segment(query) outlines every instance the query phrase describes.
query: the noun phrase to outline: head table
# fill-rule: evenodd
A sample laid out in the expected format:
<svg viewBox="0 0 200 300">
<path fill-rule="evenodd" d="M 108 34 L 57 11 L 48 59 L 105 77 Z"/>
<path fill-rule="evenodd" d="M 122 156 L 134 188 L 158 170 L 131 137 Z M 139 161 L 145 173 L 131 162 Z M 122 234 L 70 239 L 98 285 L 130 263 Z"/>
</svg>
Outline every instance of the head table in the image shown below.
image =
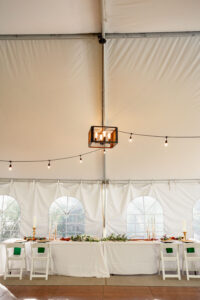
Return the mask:
<svg viewBox="0 0 200 300">
<path fill-rule="evenodd" d="M 141 274 L 154 274 L 158 272 L 159 260 L 159 253 L 160 241 L 140 241 L 114 242 L 110 241 L 92 242 L 79 242 L 55 240 L 50 242 L 49 243 L 51 251 L 50 274 L 56 274 L 68 276 L 87 277 L 107 278 L 112 274 L 128 275 Z M 3 274 L 5 266 L 5 244 L 8 243 L 17 241 L 12 239 L 5 241 L 0 244 L 0 274 Z M 33 242 L 25 242 L 26 255 L 27 259 L 27 271 L 30 271 L 31 243 Z"/>
</svg>

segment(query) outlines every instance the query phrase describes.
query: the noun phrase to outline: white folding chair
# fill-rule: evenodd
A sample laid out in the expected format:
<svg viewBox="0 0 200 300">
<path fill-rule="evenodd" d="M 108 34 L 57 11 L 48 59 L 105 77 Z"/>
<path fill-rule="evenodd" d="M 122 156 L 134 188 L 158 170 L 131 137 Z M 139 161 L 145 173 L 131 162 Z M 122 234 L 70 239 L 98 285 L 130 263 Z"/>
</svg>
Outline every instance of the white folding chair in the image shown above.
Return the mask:
<svg viewBox="0 0 200 300">
<path fill-rule="evenodd" d="M 50 248 L 49 243 L 33 243 L 35 242 L 31 243 L 31 266 L 30 275 L 30 279 L 31 281 L 33 277 L 41 277 L 46 279 L 47 281 L 48 279 L 49 268 L 50 256 Z M 36 263 L 38 262 L 40 266 L 43 264 L 44 268 L 36 270 L 35 267 L 35 263 Z M 39 273 L 39 274 L 34 273 L 36 272 Z M 43 275 L 40 273 L 44 273 Z M 44 270 L 45 268 L 45 273 Z"/>
<path fill-rule="evenodd" d="M 183 248 L 184 253 L 183 254 L 183 266 L 182 271 L 184 274 L 184 267 L 186 271 L 187 280 L 189 280 L 191 278 L 200 278 L 200 273 L 199 275 L 200 267 L 200 243 L 184 243 Z M 190 274 L 191 271 L 195 272 L 193 273 L 195 274 Z"/>
<path fill-rule="evenodd" d="M 6 251 L 6 260 L 4 276 L 4 280 L 6 280 L 7 277 L 19 277 L 20 281 L 22 278 L 23 269 L 26 268 L 26 259 L 25 244 L 23 243 L 5 243 Z M 19 274 L 13 274 L 12 275 L 11 270 L 15 270 L 19 268 L 20 272 Z M 12 267 L 9 266 L 9 262 L 14 263 L 18 265 L 18 267 Z"/>
<path fill-rule="evenodd" d="M 179 255 L 179 244 L 175 243 L 161 243 L 160 248 L 160 254 L 159 271 L 160 274 L 160 264 L 162 267 L 162 275 L 164 281 L 167 278 L 179 278 L 177 279 L 181 280 L 180 268 Z M 176 265 L 176 268 L 177 274 L 171 273 L 166 274 L 166 263 L 170 262 L 169 263 L 171 262 Z"/>
</svg>

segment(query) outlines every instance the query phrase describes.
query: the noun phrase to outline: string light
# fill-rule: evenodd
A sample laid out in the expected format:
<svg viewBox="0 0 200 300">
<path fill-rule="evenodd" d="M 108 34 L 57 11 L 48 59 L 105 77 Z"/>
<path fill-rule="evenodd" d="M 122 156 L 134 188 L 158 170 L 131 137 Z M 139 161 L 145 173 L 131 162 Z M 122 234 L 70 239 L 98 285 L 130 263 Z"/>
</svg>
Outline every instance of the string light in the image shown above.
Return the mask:
<svg viewBox="0 0 200 300">
<path fill-rule="evenodd" d="M 133 139 L 132 137 L 132 133 L 130 133 L 129 142 L 130 143 L 132 143 Z"/>
<path fill-rule="evenodd" d="M 168 145 L 168 137 L 166 135 L 165 139 L 165 143 L 164 144 L 166 148 Z"/>
<path fill-rule="evenodd" d="M 12 171 L 12 161 L 10 161 L 9 164 L 9 171 Z"/>
<path fill-rule="evenodd" d="M 48 162 L 48 166 L 47 164 L 48 169 L 50 169 L 52 160 L 53 161 L 58 161 L 71 159 L 75 158 L 80 157 L 80 163 L 84 162 L 83 161 L 82 156 L 85 155 L 85 156 L 91 154 L 95 152 L 102 151 L 102 149 L 97 149 L 95 150 L 86 152 L 81 154 L 64 157 L 58 158 L 54 158 L 50 160 L 45 159 L 37 160 L 4 160 L 0 159 L 0 162 L 10 163 L 8 168 L 10 172 L 12 169 L 12 164 L 15 163 L 39 163 Z M 200 139 L 200 136 L 167 136 L 151 134 L 138 133 L 134 132 L 135 133 L 124 131 L 119 131 L 121 130 L 117 131 L 123 134 L 128 134 L 129 136 L 129 142 L 131 143 L 133 140 L 133 135 L 136 136 L 146 137 L 151 138 L 160 138 L 165 139 L 164 146 L 167 147 L 168 145 L 168 139 Z M 104 133 L 99 135 L 100 140 L 103 140 L 103 137 Z M 111 139 L 111 135 L 109 132 L 106 138 Z M 106 154 L 106 149 L 105 150 L 104 148 L 103 153 Z M 97 136 L 95 132 L 95 137 Z"/>
</svg>

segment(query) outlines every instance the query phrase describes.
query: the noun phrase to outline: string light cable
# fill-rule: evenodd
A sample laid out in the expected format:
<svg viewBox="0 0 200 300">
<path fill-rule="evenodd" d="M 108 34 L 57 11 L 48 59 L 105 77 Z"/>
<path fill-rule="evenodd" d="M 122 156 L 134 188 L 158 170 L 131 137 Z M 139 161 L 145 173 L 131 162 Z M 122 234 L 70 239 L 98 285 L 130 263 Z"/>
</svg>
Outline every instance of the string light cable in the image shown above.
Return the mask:
<svg viewBox="0 0 200 300">
<path fill-rule="evenodd" d="M 119 133 L 125 134 L 130 136 L 129 138 L 129 142 L 132 142 L 132 137 L 133 135 L 136 136 L 151 138 L 157 138 L 164 139 L 164 146 L 167 147 L 168 145 L 169 139 L 200 139 L 200 136 L 180 136 L 160 135 L 150 134 L 138 133 L 134 132 L 134 133 L 131 132 L 118 130 Z"/>
<path fill-rule="evenodd" d="M 47 166 L 49 170 L 51 168 L 51 164 L 52 162 L 66 160 L 75 158 L 79 158 L 79 162 L 82 163 L 83 161 L 83 157 L 91 154 L 97 152 L 101 151 L 103 150 L 99 148 L 92 151 L 85 152 L 80 154 L 69 156 L 57 158 L 48 159 L 34 160 L 4 160 L 0 159 L 0 162 L 8 163 L 8 169 L 11 171 L 13 168 L 13 164 L 18 163 L 47 163 Z M 118 132 L 123 134 L 130 135 L 128 140 L 131 144 L 133 140 L 133 136 L 137 136 L 151 138 L 156 138 L 163 139 L 164 141 L 164 146 L 167 147 L 168 145 L 169 139 L 200 139 L 200 136 L 177 136 L 148 134 L 143 133 L 131 132 L 126 131 L 118 130 Z M 102 153 L 106 154 L 106 149 L 104 148 Z"/>
<path fill-rule="evenodd" d="M 82 153 L 80 154 L 64 157 L 58 158 L 47 159 L 35 160 L 0 160 L 0 162 L 8 163 L 9 165 L 9 170 L 11 171 L 13 167 L 13 164 L 18 163 L 47 163 L 47 166 L 49 170 L 51 167 L 51 162 L 66 160 L 75 158 L 79 158 L 81 163 L 82 163 L 83 159 L 82 158 L 83 156 L 87 156 L 96 152 L 98 152 L 102 150 L 103 149 L 98 149 L 91 151 Z"/>
</svg>

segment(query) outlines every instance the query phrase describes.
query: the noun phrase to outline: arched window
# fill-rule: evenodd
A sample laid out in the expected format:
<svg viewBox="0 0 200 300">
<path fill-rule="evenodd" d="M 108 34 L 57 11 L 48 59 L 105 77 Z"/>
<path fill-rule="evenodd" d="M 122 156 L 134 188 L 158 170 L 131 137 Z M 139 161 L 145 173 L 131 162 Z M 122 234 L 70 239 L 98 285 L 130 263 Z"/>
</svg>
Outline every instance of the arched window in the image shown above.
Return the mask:
<svg viewBox="0 0 200 300">
<path fill-rule="evenodd" d="M 193 209 L 193 227 L 194 235 L 194 239 L 200 240 L 200 200 L 198 200 L 194 206 Z"/>
<path fill-rule="evenodd" d="M 0 196 L 0 241 L 2 241 L 11 238 L 16 238 L 20 236 L 20 208 L 18 202 L 13 198 L 9 196 L 1 195 Z"/>
<path fill-rule="evenodd" d="M 73 235 L 82 234 L 84 234 L 85 230 L 85 228 L 84 224 L 85 218 L 84 209 L 81 203 L 78 199 L 72 197 L 68 197 L 64 196 L 66 197 L 61 197 L 55 200 L 50 207 L 49 212 L 49 223 L 52 231 L 54 230 L 57 225 L 57 235 L 60 237 L 65 237 Z"/>
<path fill-rule="evenodd" d="M 145 197 L 139 197 L 131 201 L 128 206 L 127 211 L 127 236 L 133 238 L 147 238 L 147 231 L 149 228 L 152 237 L 152 226 L 154 226 L 155 230 L 155 237 L 157 238 L 162 236 L 163 234 L 163 213 L 162 208 L 160 204 L 157 200 L 153 198 L 148 196 L 143 196 Z"/>
</svg>

